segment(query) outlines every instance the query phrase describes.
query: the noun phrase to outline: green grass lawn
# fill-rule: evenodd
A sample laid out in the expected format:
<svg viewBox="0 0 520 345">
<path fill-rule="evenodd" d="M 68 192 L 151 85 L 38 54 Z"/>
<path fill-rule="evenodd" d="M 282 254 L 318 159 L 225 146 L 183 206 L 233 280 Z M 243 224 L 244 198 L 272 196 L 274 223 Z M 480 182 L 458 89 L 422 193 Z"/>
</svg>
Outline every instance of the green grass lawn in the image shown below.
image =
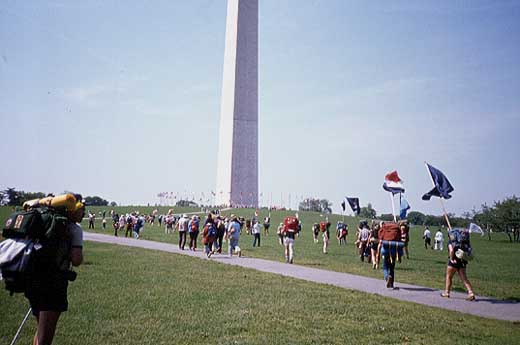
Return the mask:
<svg viewBox="0 0 520 345">
<path fill-rule="evenodd" d="M 518 323 L 492 320 L 390 299 L 322 284 L 318 284 L 184 256 L 135 248 L 85 242 L 85 264 L 78 268 L 78 278 L 69 288 L 69 311 L 62 315 L 54 344 L 137 344 L 406 344 L 520 344 L 520 328 Z M 0 344 L 9 344 L 27 309 L 27 303 L 21 295 L 9 296 L 6 291 L 0 291 Z M 23 330 L 19 344 L 30 344 L 35 325 L 32 318 Z M 313 260 L 304 255 L 301 260 Z M 300 242 L 308 240 L 305 236 Z"/>
<path fill-rule="evenodd" d="M 517 267 L 517 263 L 520 252 L 520 244 L 510 243 L 506 235 L 494 234 L 492 241 L 473 233 L 471 239 L 476 258 L 468 265 L 467 273 L 477 294 L 504 299 L 520 300 L 520 274 Z M 382 279 L 382 270 L 372 270 L 371 264 L 360 262 L 353 241 L 359 218 L 345 217 L 345 221 L 349 224 L 348 245 L 340 247 L 335 239 L 335 223 L 343 218 L 339 215 L 331 215 L 328 219 L 332 222 L 331 233 L 332 239 L 329 245 L 329 255 L 322 254 L 322 243 L 315 244 L 312 239 L 311 228 L 312 224 L 323 219 L 318 213 L 300 212 L 300 217 L 303 223 L 303 233 L 295 242 L 295 263 L 323 269 L 356 274 Z M 425 250 L 422 239 L 423 227 L 411 227 L 410 260 L 405 259 L 397 266 L 396 281 L 406 283 L 421 285 L 438 289 L 444 289 L 444 277 L 447 260 L 447 251 Z M 277 243 L 276 228 L 285 216 L 292 213 L 285 211 L 272 211 L 270 235 L 264 237 L 262 229 L 261 248 L 252 248 L 253 237 L 244 233 L 241 237 L 240 245 L 245 255 L 272 260 L 284 261 L 283 248 Z M 163 228 L 147 226 L 141 237 L 149 240 L 172 243 L 177 243 L 178 239 L 177 233 L 165 236 Z M 101 219 L 97 217 L 95 232 L 112 234 L 111 220 L 108 220 L 106 230 L 101 229 Z M 254 215 L 254 210 L 232 210 L 236 214 L 249 218 Z M 139 210 L 146 213 L 151 212 L 152 207 L 125 207 L 123 211 Z M 459 279 L 454 277 L 454 291 L 465 291 Z M 200 211 L 200 209 L 175 209 L 175 213 Z M 267 214 L 267 210 L 261 210 L 259 216 L 262 221 Z M 82 227 L 87 228 L 88 224 L 85 220 Z M 430 229 L 433 235 L 437 229 Z M 93 208 L 97 212 L 103 208 Z M 223 213 L 229 215 L 231 211 Z M 167 208 L 162 209 L 165 213 Z"/>
</svg>

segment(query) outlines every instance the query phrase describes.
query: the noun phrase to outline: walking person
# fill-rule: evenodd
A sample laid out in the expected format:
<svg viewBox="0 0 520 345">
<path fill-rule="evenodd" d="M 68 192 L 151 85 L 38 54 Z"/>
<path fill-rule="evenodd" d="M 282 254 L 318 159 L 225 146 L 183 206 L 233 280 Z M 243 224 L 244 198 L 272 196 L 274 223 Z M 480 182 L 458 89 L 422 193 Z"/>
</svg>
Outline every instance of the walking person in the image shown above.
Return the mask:
<svg viewBox="0 0 520 345">
<path fill-rule="evenodd" d="M 277 229 L 278 241 L 280 245 L 284 246 L 284 224 L 285 223 L 281 222 Z"/>
<path fill-rule="evenodd" d="M 216 223 L 217 233 L 216 242 L 217 252 L 220 253 L 222 252 L 223 239 L 225 235 L 226 231 L 226 227 L 225 222 L 222 218 L 223 217 L 218 216 L 217 219 L 217 225 Z"/>
<path fill-rule="evenodd" d="M 260 247 L 260 241 L 261 227 L 258 221 L 254 223 L 252 227 L 252 233 L 254 237 L 253 246 L 254 248 L 256 245 L 256 243 L 258 243 L 258 247 Z"/>
<path fill-rule="evenodd" d="M 469 261 L 472 257 L 472 250 L 470 242 L 469 233 L 467 229 L 462 230 L 454 229 L 449 231 L 448 238 L 448 250 L 449 258 L 446 270 L 445 285 L 445 291 L 440 295 L 443 297 L 449 298 L 452 285 L 452 280 L 455 273 L 457 273 L 462 281 L 468 293 L 466 300 L 471 301 L 475 300 L 475 295 L 471 284 L 466 274 L 466 267 Z"/>
<path fill-rule="evenodd" d="M 199 224 L 200 222 L 198 216 L 194 215 L 188 224 L 188 228 L 190 239 L 189 246 L 190 250 L 195 251 L 196 251 L 197 245 L 197 239 L 199 232 Z"/>
<path fill-rule="evenodd" d="M 32 312 L 36 319 L 37 325 L 37 330 L 32 344 L 48 345 L 52 344 L 59 318 L 62 312 L 68 311 L 68 302 L 67 298 L 68 282 L 74 280 L 71 275 L 76 274 L 70 270 L 71 266 L 79 266 L 83 261 L 83 230 L 79 224 L 83 219 L 85 211 L 81 195 L 75 193 L 76 204 L 75 209 L 67 213 L 68 222 L 67 227 L 68 238 L 47 239 L 46 241 L 59 241 L 56 245 L 60 250 L 56 259 L 56 264 L 49 268 L 49 263 L 44 260 L 36 261 L 31 265 L 30 272 L 31 279 L 25 292 L 25 297 L 28 298 Z"/>
<path fill-rule="evenodd" d="M 179 249 L 184 250 L 184 249 L 186 242 L 186 235 L 187 235 L 189 219 L 187 215 L 183 214 L 181 218 L 179 220 L 177 224 L 177 229 L 179 233 L 179 241 L 178 246 L 179 244 Z"/>
<path fill-rule="evenodd" d="M 392 289 L 394 288 L 395 274 L 395 265 L 396 261 L 400 261 L 403 252 L 402 250 L 403 246 L 401 234 L 399 225 L 394 222 L 384 222 L 381 227 L 378 234 L 379 242 L 378 250 L 383 261 L 383 268 L 384 278 L 386 282 L 386 287 Z"/>
<path fill-rule="evenodd" d="M 323 243 L 323 247 L 322 249 L 324 254 L 328 254 L 328 247 L 330 236 L 330 227 L 331 223 L 330 223 L 327 218 L 325 221 L 320 222 L 320 231 L 324 234 L 322 235 Z"/>
<path fill-rule="evenodd" d="M 95 213 L 90 210 L 88 212 L 88 229 L 94 229 L 95 219 Z"/>
<path fill-rule="evenodd" d="M 264 235 L 267 236 L 268 236 L 269 232 L 270 224 L 270 216 L 266 216 L 264 219 L 264 224 L 263 222 L 264 230 Z"/>
<path fill-rule="evenodd" d="M 444 241 L 444 237 L 442 232 L 440 228 L 439 228 L 435 234 L 434 241 L 434 250 L 438 250 L 442 251 L 443 249 Z"/>
<path fill-rule="evenodd" d="M 312 227 L 312 230 L 314 243 L 318 243 L 319 242 L 318 237 L 320 230 L 320 224 L 316 223 L 314 223 Z"/>
<path fill-rule="evenodd" d="M 231 218 L 231 220 L 228 227 L 228 241 L 229 239 L 228 248 L 228 253 L 231 258 L 233 254 L 234 250 L 240 258 L 242 255 L 240 247 L 238 246 L 240 237 L 241 229 L 241 224 L 238 220 L 236 216 L 232 214 L 230 218 Z"/>
<path fill-rule="evenodd" d="M 373 269 L 378 269 L 379 267 L 379 254 L 378 250 L 379 242 L 379 234 L 380 224 L 376 223 L 372 223 L 372 228 L 370 232 L 369 239 L 371 254 L 372 261 L 372 265 Z"/>
<path fill-rule="evenodd" d="M 433 249 L 431 246 L 431 233 L 427 225 L 424 231 L 423 236 L 423 237 L 425 249 L 428 249 L 428 245 L 431 249 Z"/>
<path fill-rule="evenodd" d="M 359 223 L 358 236 L 356 242 L 358 246 L 359 252 L 358 251 L 359 255 L 361 261 L 364 262 L 365 253 L 367 249 L 370 232 L 368 228 L 368 225 L 366 221 L 363 221 Z"/>
<path fill-rule="evenodd" d="M 284 241 L 284 249 L 285 259 L 288 264 L 293 264 L 294 256 L 294 247 L 295 237 L 298 232 L 299 226 L 298 228 L 299 221 L 297 217 L 293 216 L 289 216 L 284 219 L 283 225 Z"/>
<path fill-rule="evenodd" d="M 348 225 L 342 222 L 339 222 L 338 220 L 337 227 L 337 239 L 340 246 L 343 245 L 347 245 Z"/>
<path fill-rule="evenodd" d="M 409 252 L 408 248 L 409 238 L 409 226 L 407 220 L 403 220 L 399 222 L 399 224 L 401 232 L 401 240 L 404 244 L 404 255 L 405 253 L 407 259 L 409 259 Z"/>
<path fill-rule="evenodd" d="M 207 257 L 210 258 L 213 253 L 214 253 L 214 249 L 213 247 L 217 234 L 217 230 L 213 219 L 210 217 L 208 221 L 206 223 L 203 228 L 202 238 L 202 242 L 204 246 L 204 250 Z"/>
</svg>

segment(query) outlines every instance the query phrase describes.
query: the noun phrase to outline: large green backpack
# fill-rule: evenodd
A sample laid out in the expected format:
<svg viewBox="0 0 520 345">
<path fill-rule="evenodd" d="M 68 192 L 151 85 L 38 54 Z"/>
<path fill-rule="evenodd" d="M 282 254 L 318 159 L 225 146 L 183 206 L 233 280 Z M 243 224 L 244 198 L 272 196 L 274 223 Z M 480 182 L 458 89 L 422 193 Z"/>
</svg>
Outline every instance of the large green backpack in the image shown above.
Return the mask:
<svg viewBox="0 0 520 345">
<path fill-rule="evenodd" d="M 20 255 L 15 258 L 11 264 L 7 264 L 1 267 L 1 272 L 6 288 L 12 294 L 16 292 L 24 292 L 28 284 L 30 284 L 32 276 L 35 272 L 55 272 L 60 270 L 70 255 L 70 236 L 68 232 L 68 226 L 69 222 L 64 209 L 48 207 L 40 207 L 22 211 L 14 212 L 6 221 L 2 233 L 3 238 L 18 240 L 31 240 L 34 245 L 29 254 L 29 258 L 25 257 L 22 259 L 27 261 L 27 264 L 21 265 L 17 265 L 15 260 L 21 260 L 24 255 Z"/>
</svg>

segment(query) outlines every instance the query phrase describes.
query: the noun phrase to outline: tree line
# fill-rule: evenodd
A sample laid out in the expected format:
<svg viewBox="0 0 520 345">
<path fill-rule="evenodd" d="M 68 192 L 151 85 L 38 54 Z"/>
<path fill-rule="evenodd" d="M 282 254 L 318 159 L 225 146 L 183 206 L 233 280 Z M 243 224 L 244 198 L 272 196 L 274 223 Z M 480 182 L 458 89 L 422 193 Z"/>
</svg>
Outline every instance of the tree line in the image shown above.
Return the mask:
<svg viewBox="0 0 520 345">
<path fill-rule="evenodd" d="M 50 195 L 42 192 L 28 192 L 17 190 L 14 188 L 7 188 L 6 190 L 0 191 L 0 205 L 15 206 L 22 206 L 25 201 L 36 199 L 40 199 Z M 98 196 L 87 196 L 83 199 L 86 206 L 117 206 L 117 203 L 108 201 Z M 71 192 L 65 191 L 64 190 L 63 195 Z"/>
</svg>

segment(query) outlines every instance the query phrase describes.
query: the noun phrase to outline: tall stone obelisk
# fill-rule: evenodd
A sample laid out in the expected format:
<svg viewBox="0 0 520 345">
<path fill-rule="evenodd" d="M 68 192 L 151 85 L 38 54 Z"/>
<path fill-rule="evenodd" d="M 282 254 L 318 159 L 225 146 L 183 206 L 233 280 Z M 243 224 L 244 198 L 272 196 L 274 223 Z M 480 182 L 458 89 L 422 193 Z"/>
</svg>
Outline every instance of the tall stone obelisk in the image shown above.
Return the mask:
<svg viewBox="0 0 520 345">
<path fill-rule="evenodd" d="M 228 0 L 226 28 L 223 81 L 222 89 L 217 180 L 216 189 L 216 204 L 221 205 L 241 205 L 258 207 L 258 0 Z"/>
</svg>

